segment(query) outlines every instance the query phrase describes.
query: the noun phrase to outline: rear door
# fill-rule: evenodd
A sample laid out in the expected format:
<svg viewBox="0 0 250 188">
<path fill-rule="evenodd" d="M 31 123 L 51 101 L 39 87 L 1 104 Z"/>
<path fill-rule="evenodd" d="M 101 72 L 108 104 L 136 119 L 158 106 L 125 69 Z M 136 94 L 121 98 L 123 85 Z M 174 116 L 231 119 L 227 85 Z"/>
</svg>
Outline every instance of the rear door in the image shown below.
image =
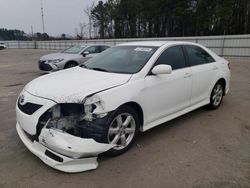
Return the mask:
<svg viewBox="0 0 250 188">
<path fill-rule="evenodd" d="M 203 49 L 201 47 L 193 45 L 184 45 L 185 52 L 188 58 L 188 62 L 192 71 L 193 77 L 192 75 L 193 82 L 192 80 L 192 84 L 191 105 L 194 105 L 204 101 L 205 100 L 209 99 L 211 91 L 211 89 L 216 81 L 218 74 L 218 68 L 217 64 L 211 55 Z"/>
</svg>

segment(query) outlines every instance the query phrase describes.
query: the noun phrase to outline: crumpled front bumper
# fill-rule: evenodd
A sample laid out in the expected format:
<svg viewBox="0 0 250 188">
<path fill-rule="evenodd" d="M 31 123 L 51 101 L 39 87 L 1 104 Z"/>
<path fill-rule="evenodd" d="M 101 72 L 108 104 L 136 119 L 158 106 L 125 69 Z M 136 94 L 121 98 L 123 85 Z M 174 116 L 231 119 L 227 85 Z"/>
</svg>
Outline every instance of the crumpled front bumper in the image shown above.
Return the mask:
<svg viewBox="0 0 250 188">
<path fill-rule="evenodd" d="M 79 172 L 94 169 L 98 167 L 97 158 L 98 154 L 105 152 L 114 147 L 112 144 L 99 143 L 92 138 L 83 138 L 76 136 L 74 136 L 66 132 L 56 129 L 44 127 L 38 130 L 39 122 L 40 117 L 49 109 L 57 103 L 48 99 L 43 98 L 35 96 L 29 93 L 25 90 L 23 90 L 20 96 L 23 96 L 23 100 L 25 101 L 25 104 L 20 106 L 17 104 L 20 104 L 19 98 L 16 105 L 16 115 L 17 121 L 16 128 L 19 136 L 23 142 L 30 151 L 37 156 L 45 163 L 55 169 L 66 172 Z M 27 104 L 39 105 L 41 106 L 29 115 L 26 108 Z"/>
<path fill-rule="evenodd" d="M 32 142 L 19 124 L 17 122 L 16 127 L 19 136 L 25 145 L 30 151 L 41 159 L 45 163 L 51 167 L 61 171 L 70 173 L 79 172 L 95 169 L 98 168 L 97 155 L 106 151 L 110 149 L 115 146 L 109 144 L 96 143 L 93 139 L 86 139 L 75 137 L 71 135 L 58 132 L 55 130 L 48 130 L 48 129 L 41 133 L 39 137 L 39 142 L 35 141 Z"/>
</svg>

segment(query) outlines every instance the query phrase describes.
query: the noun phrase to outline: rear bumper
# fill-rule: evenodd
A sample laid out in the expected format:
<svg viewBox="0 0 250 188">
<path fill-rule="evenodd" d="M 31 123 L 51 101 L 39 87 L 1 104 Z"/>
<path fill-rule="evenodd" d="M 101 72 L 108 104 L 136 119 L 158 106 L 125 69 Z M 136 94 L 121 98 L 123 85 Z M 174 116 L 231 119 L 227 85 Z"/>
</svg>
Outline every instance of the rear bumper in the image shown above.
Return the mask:
<svg viewBox="0 0 250 188">
<path fill-rule="evenodd" d="M 54 143 L 53 150 L 40 143 L 41 141 L 37 142 L 38 141 L 31 141 L 26 134 L 19 124 L 18 122 L 16 126 L 17 131 L 20 138 L 27 148 L 34 154 L 41 159 L 44 163 L 53 168 L 61 171 L 70 173 L 79 172 L 95 169 L 98 167 L 97 156 L 100 153 L 104 152 L 114 147 L 108 144 L 95 143 L 90 139 L 86 139 L 76 138 L 81 140 L 81 142 L 75 146 L 73 145 L 77 142 L 69 143 L 71 142 L 65 143 L 60 143 L 64 140 L 57 135 L 51 136 L 51 138 L 47 137 L 48 139 L 43 141 L 49 145 Z M 82 150 L 87 150 L 82 154 L 86 156 L 85 158 L 81 157 L 82 158 L 73 158 L 66 156 L 54 151 L 55 149 L 61 151 L 62 151 L 66 154 L 70 155 L 73 153 L 67 150 L 68 144 L 72 145 L 73 149 L 79 146 L 83 146 Z M 89 154 L 88 149 L 83 147 L 90 146 L 90 144 L 94 144 L 93 145 Z M 76 149 L 78 153 L 82 151 Z M 88 154 L 93 157 L 87 157 Z M 38 138 L 43 140 L 44 137 Z M 46 134 L 42 135 L 46 136 Z M 57 138 L 53 140 L 53 138 Z"/>
</svg>

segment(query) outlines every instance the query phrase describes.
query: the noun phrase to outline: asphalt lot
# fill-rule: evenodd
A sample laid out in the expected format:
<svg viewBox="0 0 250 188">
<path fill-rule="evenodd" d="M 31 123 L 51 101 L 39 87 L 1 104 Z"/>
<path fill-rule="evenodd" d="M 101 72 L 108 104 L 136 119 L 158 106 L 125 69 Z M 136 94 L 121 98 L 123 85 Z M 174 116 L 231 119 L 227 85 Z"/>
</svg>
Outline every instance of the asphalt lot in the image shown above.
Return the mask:
<svg viewBox="0 0 250 188">
<path fill-rule="evenodd" d="M 27 150 L 17 135 L 15 128 L 15 103 L 18 95 L 26 83 L 40 75 L 37 66 L 37 61 L 40 56 L 52 51 L 42 50 L 16 50 L 8 49 L 0 51 L 0 187 L 98 187 L 171 187 L 186 188 L 190 187 L 197 188 L 245 188 L 250 187 L 250 60 L 231 60 L 232 78 L 230 92 L 224 99 L 223 103 L 217 111 L 209 111 L 202 108 L 141 134 L 136 143 L 126 154 L 113 158 L 100 157 L 98 170 L 74 174 L 68 174 L 57 171 L 49 167 Z"/>
</svg>

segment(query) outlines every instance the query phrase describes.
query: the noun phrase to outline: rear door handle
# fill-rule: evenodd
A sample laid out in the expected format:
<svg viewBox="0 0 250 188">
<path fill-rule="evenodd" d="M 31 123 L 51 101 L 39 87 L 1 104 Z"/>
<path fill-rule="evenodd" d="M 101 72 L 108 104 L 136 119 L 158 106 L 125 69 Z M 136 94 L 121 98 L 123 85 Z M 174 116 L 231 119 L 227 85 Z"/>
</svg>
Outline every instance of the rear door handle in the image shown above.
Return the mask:
<svg viewBox="0 0 250 188">
<path fill-rule="evenodd" d="M 184 78 L 187 78 L 192 76 L 192 74 L 190 73 L 185 73 Z"/>
</svg>

